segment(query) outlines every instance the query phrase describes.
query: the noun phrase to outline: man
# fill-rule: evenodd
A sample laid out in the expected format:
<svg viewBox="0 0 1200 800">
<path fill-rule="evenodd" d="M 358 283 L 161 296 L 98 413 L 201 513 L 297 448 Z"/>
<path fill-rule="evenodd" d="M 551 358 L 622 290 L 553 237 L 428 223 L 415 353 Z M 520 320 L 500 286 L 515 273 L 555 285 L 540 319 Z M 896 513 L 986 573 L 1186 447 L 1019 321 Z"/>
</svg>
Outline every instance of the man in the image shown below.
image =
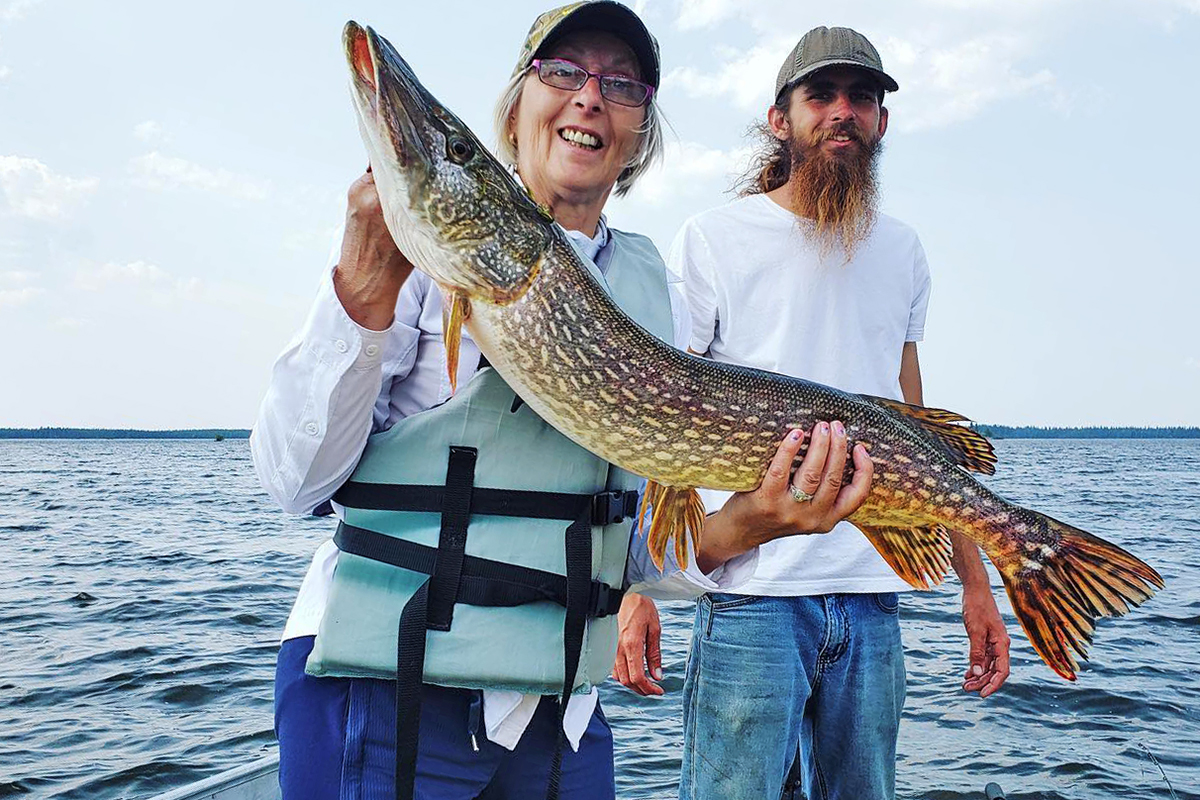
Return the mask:
<svg viewBox="0 0 1200 800">
<path fill-rule="evenodd" d="M 922 339 L 930 280 L 925 257 L 915 231 L 876 210 L 876 165 L 888 121 L 883 93 L 899 89 L 867 38 L 850 29 L 820 27 L 806 33 L 781 67 L 764 131 L 767 145 L 739 200 L 689 219 L 676 239 L 669 261 L 684 277 L 693 320 L 690 350 L 718 360 L 764 368 L 867 394 L 923 402 L 916 343 Z M 905 689 L 896 593 L 908 588 L 853 526 L 842 521 L 827 535 L 791 537 L 763 546 L 755 576 L 733 594 L 708 594 L 698 604 L 684 690 L 685 750 L 679 796 L 688 800 L 777 800 L 794 760 L 807 799 L 871 800 L 893 797 L 896 739 Z M 1008 640 L 977 547 L 954 534 L 954 568 L 963 582 L 963 618 L 971 643 L 964 689 L 986 697 L 1002 685 L 1008 674 Z M 644 676 L 642 653 L 657 655 L 656 619 L 647 602 L 632 598 L 623 610 L 624 632 L 616 671 L 638 692 L 660 693 Z M 707 511 L 727 517 L 726 493 L 706 492 Z M 794 492 L 795 502 L 807 503 L 808 492 Z M 651 673 L 659 675 L 657 659 L 650 657 Z"/>
</svg>

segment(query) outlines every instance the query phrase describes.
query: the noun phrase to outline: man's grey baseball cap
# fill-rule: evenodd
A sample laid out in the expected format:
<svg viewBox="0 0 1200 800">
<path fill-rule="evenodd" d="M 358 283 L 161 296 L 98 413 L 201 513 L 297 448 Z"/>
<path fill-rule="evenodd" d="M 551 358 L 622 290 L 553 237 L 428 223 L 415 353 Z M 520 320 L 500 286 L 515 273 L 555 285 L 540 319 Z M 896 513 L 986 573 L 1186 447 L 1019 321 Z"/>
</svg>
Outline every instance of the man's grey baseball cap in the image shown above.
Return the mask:
<svg viewBox="0 0 1200 800">
<path fill-rule="evenodd" d="M 784 62 L 779 72 L 775 87 L 776 102 L 784 90 L 823 68 L 834 66 L 851 66 L 869 71 L 879 79 L 884 90 L 895 92 L 899 87 L 895 80 L 884 71 L 878 52 L 865 36 L 849 28 L 821 26 L 811 30 L 803 36 Z"/>
</svg>

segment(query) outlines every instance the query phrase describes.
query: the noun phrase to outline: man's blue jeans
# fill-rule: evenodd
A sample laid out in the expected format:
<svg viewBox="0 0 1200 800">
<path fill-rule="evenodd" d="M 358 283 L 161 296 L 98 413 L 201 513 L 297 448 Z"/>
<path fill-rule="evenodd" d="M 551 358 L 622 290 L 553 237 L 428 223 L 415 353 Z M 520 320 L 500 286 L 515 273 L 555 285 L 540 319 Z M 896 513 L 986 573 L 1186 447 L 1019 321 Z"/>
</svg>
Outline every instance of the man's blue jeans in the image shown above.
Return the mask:
<svg viewBox="0 0 1200 800">
<path fill-rule="evenodd" d="M 684 750 L 680 800 L 779 800 L 786 775 L 799 749 L 805 797 L 809 800 L 891 800 L 894 796 L 896 738 L 905 694 L 905 678 L 896 593 L 877 594 L 839 594 L 805 597 L 777 597 L 713 594 L 702 597 L 697 606 L 684 690 Z"/>
</svg>

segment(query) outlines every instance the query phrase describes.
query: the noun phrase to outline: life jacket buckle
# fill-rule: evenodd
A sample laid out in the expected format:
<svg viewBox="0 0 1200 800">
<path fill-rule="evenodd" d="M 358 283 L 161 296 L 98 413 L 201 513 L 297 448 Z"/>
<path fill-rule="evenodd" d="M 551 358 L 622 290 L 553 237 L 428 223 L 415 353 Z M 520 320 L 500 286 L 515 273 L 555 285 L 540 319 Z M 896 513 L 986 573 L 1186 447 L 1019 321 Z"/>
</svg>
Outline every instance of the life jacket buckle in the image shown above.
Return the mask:
<svg viewBox="0 0 1200 800">
<path fill-rule="evenodd" d="M 615 589 L 605 582 L 592 580 L 590 588 L 588 606 L 588 618 L 597 618 L 609 616 L 618 612 L 625 593 L 623 589 Z"/>
<path fill-rule="evenodd" d="M 601 492 L 592 496 L 592 524 L 601 526 L 618 523 L 633 517 L 637 509 L 638 492 L 634 491 L 614 491 Z"/>
</svg>

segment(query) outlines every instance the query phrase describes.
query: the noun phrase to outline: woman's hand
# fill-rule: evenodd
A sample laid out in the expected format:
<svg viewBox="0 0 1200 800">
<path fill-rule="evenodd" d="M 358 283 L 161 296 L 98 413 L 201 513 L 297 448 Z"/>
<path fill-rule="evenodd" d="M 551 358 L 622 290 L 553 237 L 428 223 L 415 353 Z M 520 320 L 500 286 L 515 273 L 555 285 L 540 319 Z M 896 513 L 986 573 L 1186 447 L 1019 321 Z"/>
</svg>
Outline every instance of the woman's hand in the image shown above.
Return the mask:
<svg viewBox="0 0 1200 800">
<path fill-rule="evenodd" d="M 347 314 L 362 327 L 377 331 L 384 330 L 391 326 L 400 289 L 412 271 L 413 265 L 399 250 L 386 226 L 373 176 L 368 166 L 368 170 L 351 185 L 348 195 L 348 205 L 340 258 L 333 277 L 335 291 Z"/>
<path fill-rule="evenodd" d="M 721 510 L 707 519 L 696 561 L 701 570 L 707 573 L 725 561 L 758 545 L 789 535 L 827 532 L 861 506 L 868 496 L 873 475 L 873 464 L 863 445 L 856 445 L 850 455 L 855 466 L 851 483 L 843 484 L 843 474 L 848 455 L 846 434 L 842 422 L 818 423 L 811 432 L 809 447 L 795 476 L 791 478 L 791 466 L 806 436 L 802 430 L 793 430 L 778 448 L 760 486 L 755 491 L 734 494 Z"/>
</svg>

